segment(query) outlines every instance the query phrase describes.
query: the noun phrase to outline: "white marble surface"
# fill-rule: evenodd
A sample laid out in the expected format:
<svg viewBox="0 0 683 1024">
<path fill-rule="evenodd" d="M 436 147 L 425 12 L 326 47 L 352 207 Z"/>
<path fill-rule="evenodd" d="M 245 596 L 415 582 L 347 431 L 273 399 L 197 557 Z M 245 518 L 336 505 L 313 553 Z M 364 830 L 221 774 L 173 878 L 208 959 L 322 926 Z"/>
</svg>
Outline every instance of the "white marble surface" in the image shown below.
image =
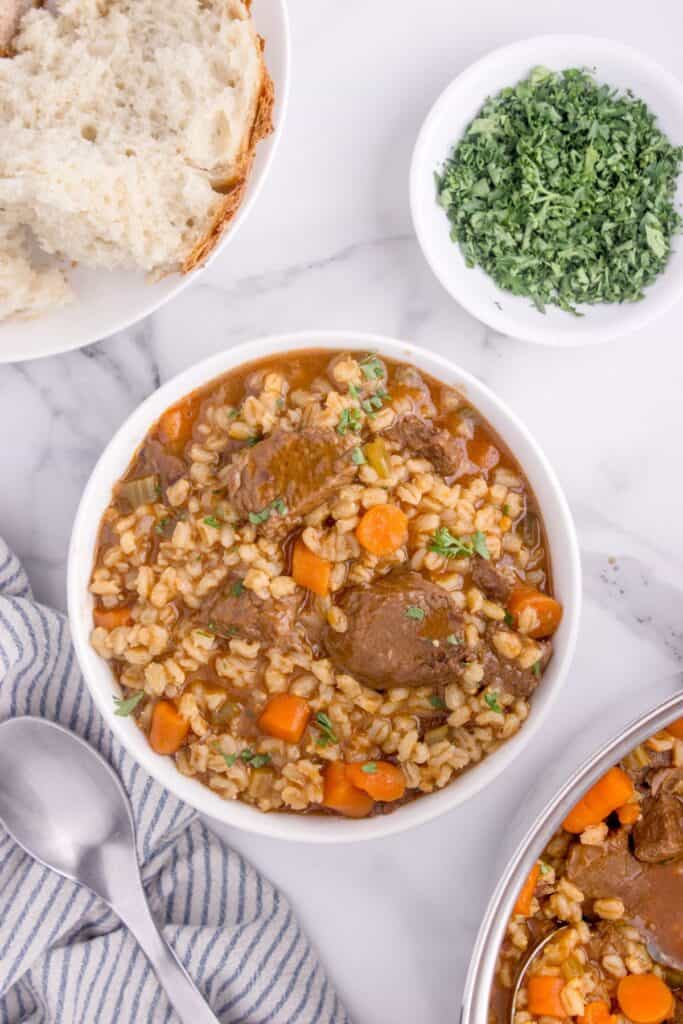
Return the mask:
<svg viewBox="0 0 683 1024">
<path fill-rule="evenodd" d="M 521 763 L 475 802 L 413 833 L 357 847 L 309 849 L 233 834 L 230 840 L 285 889 L 323 955 L 355 1022 L 440 1024 L 457 1018 L 462 981 L 482 908 L 495 878 L 495 860 L 511 819 L 543 771 L 544 757 L 559 750 L 571 760 L 571 732 L 598 711 L 611 720 L 619 696 L 676 669 L 683 658 L 683 556 L 681 451 L 683 374 L 683 306 L 638 336 L 595 349 L 560 351 L 535 347 L 494 335 L 455 306 L 427 270 L 413 237 L 407 202 L 408 157 L 421 120 L 438 92 L 463 66 L 495 46 L 536 33 L 570 31 L 619 36 L 679 72 L 683 15 L 680 0 L 572 0 L 460 0 L 426 0 L 410 5 L 390 0 L 291 0 L 294 71 L 289 123 L 272 175 L 248 224 L 203 279 L 149 321 L 89 349 L 43 362 L 0 368 L 0 529 L 25 561 L 40 599 L 63 608 L 66 548 L 79 493 L 101 449 L 128 412 L 160 382 L 195 360 L 251 336 L 292 328 L 347 327 L 400 335 L 448 354 L 499 392 L 537 434 L 559 473 L 576 517 L 585 570 L 585 609 L 575 666 L 550 726 Z"/>
</svg>

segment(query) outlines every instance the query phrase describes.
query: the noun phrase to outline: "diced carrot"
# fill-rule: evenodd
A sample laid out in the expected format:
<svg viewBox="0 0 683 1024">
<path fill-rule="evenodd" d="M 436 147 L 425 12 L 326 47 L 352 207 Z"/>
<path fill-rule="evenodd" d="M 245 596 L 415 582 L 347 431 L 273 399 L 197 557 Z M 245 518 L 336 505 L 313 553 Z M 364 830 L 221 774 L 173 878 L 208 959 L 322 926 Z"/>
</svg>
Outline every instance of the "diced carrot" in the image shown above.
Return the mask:
<svg viewBox="0 0 683 1024">
<path fill-rule="evenodd" d="M 289 743 L 299 743 L 308 723 L 311 711 L 308 702 L 302 697 L 286 693 L 279 693 L 270 698 L 266 704 L 258 720 L 258 725 L 261 730 L 269 735 L 283 740 Z"/>
<path fill-rule="evenodd" d="M 376 801 L 388 802 L 401 799 L 406 791 L 405 778 L 400 768 L 393 764 L 383 761 L 371 761 L 362 763 L 358 762 L 347 764 L 346 769 L 347 778 L 354 786 L 368 794 Z"/>
<path fill-rule="evenodd" d="M 622 825 L 628 825 L 633 824 L 639 820 L 641 814 L 639 805 L 636 803 L 627 803 L 617 809 L 617 813 L 619 820 Z"/>
<path fill-rule="evenodd" d="M 666 983 L 656 975 L 651 974 L 629 975 L 619 980 L 617 990 L 617 1000 L 624 1015 L 635 1024 L 659 1024 L 673 1016 L 675 1003 L 673 993 Z"/>
<path fill-rule="evenodd" d="M 531 915 L 531 910 L 532 900 L 537 883 L 540 869 L 538 861 L 536 862 L 530 872 L 522 888 L 519 893 L 513 912 L 515 914 L 527 917 Z"/>
<path fill-rule="evenodd" d="M 533 975 L 529 978 L 527 987 L 528 999 L 528 1010 L 534 1016 L 549 1016 L 557 1018 L 564 1018 L 568 1016 L 560 998 L 560 994 L 565 984 L 563 978 L 549 975 Z"/>
<path fill-rule="evenodd" d="M 517 624 L 520 616 L 523 611 L 531 607 L 536 614 L 537 624 L 527 632 L 533 638 L 543 638 L 552 635 L 558 628 L 562 617 L 563 607 L 558 601 L 530 586 L 520 585 L 513 589 L 508 602 L 508 609 Z"/>
<path fill-rule="evenodd" d="M 666 726 L 666 731 L 675 738 L 683 740 L 683 716 Z"/>
<path fill-rule="evenodd" d="M 153 713 L 149 741 L 152 748 L 157 753 L 166 755 L 176 753 L 183 744 L 189 731 L 189 723 L 178 712 L 170 701 L 162 700 L 155 705 Z"/>
<path fill-rule="evenodd" d="M 563 822 L 563 828 L 570 833 L 579 834 L 588 827 L 600 824 L 614 811 L 630 801 L 634 794 L 633 782 L 627 773 L 619 767 L 613 767 L 582 797 Z"/>
<path fill-rule="evenodd" d="M 595 1000 L 585 1005 L 584 1014 L 578 1017 L 578 1024 L 614 1024 L 614 1018 L 610 1010 L 610 1005 L 604 1000 Z"/>
<path fill-rule="evenodd" d="M 406 542 L 408 537 L 408 519 L 397 506 L 386 504 L 371 507 L 362 517 L 356 529 L 356 535 L 359 542 L 365 549 L 380 557 L 392 554 Z"/>
<path fill-rule="evenodd" d="M 346 767 L 342 761 L 329 762 L 324 770 L 323 806 L 336 811 L 348 817 L 359 818 L 367 816 L 374 806 L 374 802 L 369 795 L 353 785 L 347 776 Z"/>
<path fill-rule="evenodd" d="M 108 630 L 127 625 L 131 622 L 131 610 L 127 605 L 108 609 L 102 608 L 95 608 L 93 611 L 93 618 L 95 626 L 104 628 Z"/>
<path fill-rule="evenodd" d="M 321 596 L 328 595 L 331 570 L 331 563 L 313 553 L 302 540 L 298 539 L 295 544 L 292 559 L 292 575 L 297 584 L 308 589 Z"/>
<path fill-rule="evenodd" d="M 191 437 L 193 426 L 199 409 L 200 397 L 191 395 L 167 410 L 159 420 L 159 428 L 162 440 L 176 450 L 180 451 Z"/>
<path fill-rule="evenodd" d="M 475 437 L 467 442 L 467 451 L 470 461 L 484 470 L 488 471 L 494 468 L 500 462 L 500 451 L 484 436 L 478 436 L 475 432 Z"/>
</svg>

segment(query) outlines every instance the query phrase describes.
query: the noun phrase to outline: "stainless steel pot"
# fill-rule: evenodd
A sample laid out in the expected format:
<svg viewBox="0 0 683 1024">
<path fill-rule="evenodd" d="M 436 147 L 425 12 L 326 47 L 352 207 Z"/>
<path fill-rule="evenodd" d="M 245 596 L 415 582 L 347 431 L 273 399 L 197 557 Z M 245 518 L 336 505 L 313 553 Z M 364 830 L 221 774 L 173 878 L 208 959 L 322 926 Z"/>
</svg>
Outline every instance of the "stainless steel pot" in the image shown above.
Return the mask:
<svg viewBox="0 0 683 1024">
<path fill-rule="evenodd" d="M 499 949 L 520 888 L 550 838 L 583 793 L 613 765 L 640 743 L 664 728 L 666 724 L 683 715 L 683 675 L 675 675 L 625 699 L 621 705 L 598 717 L 580 737 L 568 738 L 559 769 L 550 772 L 532 798 L 542 809 L 528 828 L 529 815 L 525 813 L 516 830 L 521 839 L 501 872 L 500 880 L 489 903 L 475 943 L 465 984 L 460 1024 L 487 1024 L 490 991 Z M 567 777 L 567 749 L 572 751 L 572 763 L 582 765 Z M 529 794 L 524 793 L 526 808 Z M 651 708 L 643 714 L 643 706 Z"/>
</svg>

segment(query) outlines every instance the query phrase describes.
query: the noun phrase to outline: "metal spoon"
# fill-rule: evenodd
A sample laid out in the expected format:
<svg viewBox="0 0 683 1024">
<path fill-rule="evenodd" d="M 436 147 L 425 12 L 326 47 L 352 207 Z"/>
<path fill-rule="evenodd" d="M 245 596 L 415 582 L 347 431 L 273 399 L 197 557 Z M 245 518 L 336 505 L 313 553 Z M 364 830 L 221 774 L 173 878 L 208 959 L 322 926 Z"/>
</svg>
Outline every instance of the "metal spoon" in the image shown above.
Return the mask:
<svg viewBox="0 0 683 1024">
<path fill-rule="evenodd" d="M 556 928 L 546 936 L 534 947 L 531 950 L 522 964 L 518 973 L 512 993 L 509 1007 L 508 1020 L 509 1024 L 514 1024 L 516 1002 L 518 994 L 526 978 L 532 964 L 539 956 L 548 943 L 550 942 L 560 934 L 568 929 L 569 925 L 564 925 Z"/>
<path fill-rule="evenodd" d="M 142 884 L 136 850 L 134 823 L 128 798 L 118 778 L 106 761 L 79 737 L 60 726 L 42 719 L 21 717 L 0 724 L 0 819 L 17 843 L 35 859 L 66 878 L 82 884 L 105 901 L 129 928 L 150 960 L 159 981 L 183 1024 L 220 1024 L 181 963 L 161 935 L 151 915 Z"/>
</svg>

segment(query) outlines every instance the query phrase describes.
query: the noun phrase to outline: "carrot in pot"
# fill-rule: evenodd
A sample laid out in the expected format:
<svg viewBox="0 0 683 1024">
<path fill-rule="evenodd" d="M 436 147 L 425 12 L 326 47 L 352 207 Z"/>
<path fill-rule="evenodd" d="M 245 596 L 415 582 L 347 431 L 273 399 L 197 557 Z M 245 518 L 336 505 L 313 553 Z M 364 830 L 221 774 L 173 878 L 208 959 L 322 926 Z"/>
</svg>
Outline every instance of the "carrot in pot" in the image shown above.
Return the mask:
<svg viewBox="0 0 683 1024">
<path fill-rule="evenodd" d="M 95 626 L 111 630 L 115 628 L 128 625 L 132 621 L 131 608 L 124 606 L 109 609 L 99 608 L 93 609 L 93 618 Z"/>
<path fill-rule="evenodd" d="M 613 767 L 580 799 L 563 823 L 563 827 L 566 831 L 576 834 L 583 832 L 587 827 L 599 824 L 611 813 L 630 801 L 634 794 L 634 787 L 631 779 L 625 771 L 618 767 Z"/>
<path fill-rule="evenodd" d="M 159 421 L 159 429 L 163 441 L 177 450 L 182 449 L 191 436 L 194 423 L 198 410 L 199 402 L 196 397 L 189 397 L 165 411 Z"/>
<path fill-rule="evenodd" d="M 655 974 L 641 974 L 639 975 L 628 975 L 620 980 L 617 989 L 617 1000 L 624 1015 L 635 1024 L 659 1024 L 673 1016 L 675 1003 L 673 993 L 666 983 Z"/>
<path fill-rule="evenodd" d="M 537 623 L 527 634 L 533 638 L 543 638 L 552 635 L 559 627 L 563 612 L 562 605 L 553 598 L 528 585 L 519 585 L 514 588 L 508 601 L 508 609 L 517 624 L 520 616 L 526 609 L 531 609 L 535 612 Z"/>
<path fill-rule="evenodd" d="M 404 774 L 399 767 L 388 762 L 382 761 L 369 761 L 364 763 L 354 762 L 346 765 L 346 775 L 350 782 L 357 788 L 364 791 L 376 801 L 388 802 L 400 799 L 404 796 L 406 786 Z"/>
<path fill-rule="evenodd" d="M 301 739 L 308 723 L 310 716 L 310 706 L 304 698 L 291 694 L 281 693 L 275 695 L 269 699 L 259 717 L 258 725 L 261 730 L 269 735 L 283 740 L 289 743 L 298 743 Z"/>
<path fill-rule="evenodd" d="M 178 751 L 183 744 L 189 731 L 189 723 L 178 712 L 170 701 L 162 700 L 155 705 L 153 713 L 149 741 L 150 745 L 155 752 L 165 755 L 173 754 Z"/>
<path fill-rule="evenodd" d="M 345 765 L 342 761 L 329 762 L 324 770 L 323 806 L 336 811 L 348 817 L 359 818 L 367 816 L 374 806 L 374 802 L 368 794 L 355 787 L 348 778 Z"/>
<path fill-rule="evenodd" d="M 610 1005 L 604 1000 L 595 1000 L 585 1005 L 584 1014 L 578 1017 L 578 1024 L 613 1024 L 614 1018 L 610 1011 Z"/>
<path fill-rule="evenodd" d="M 407 542 L 408 534 L 408 520 L 404 513 L 396 506 L 387 504 L 373 506 L 362 517 L 356 529 L 356 536 L 360 544 L 371 553 L 380 557 L 390 555 Z"/>
<path fill-rule="evenodd" d="M 641 813 L 639 804 L 635 803 L 628 803 L 617 809 L 617 814 L 621 825 L 628 825 L 633 824 L 640 819 Z"/>
<path fill-rule="evenodd" d="M 675 738 L 683 740 L 683 716 L 666 726 L 666 731 Z"/>
<path fill-rule="evenodd" d="M 564 1018 L 568 1015 L 562 1003 L 560 996 L 566 982 L 560 977 L 545 975 L 532 975 L 529 979 L 527 984 L 528 1004 L 528 1011 L 535 1016 L 549 1016 L 557 1018 Z"/>
<path fill-rule="evenodd" d="M 530 916 L 532 900 L 539 876 L 540 867 L 538 862 L 536 862 L 530 872 L 523 886 L 520 891 L 514 908 L 513 913 L 518 915 L 522 915 L 526 917 Z"/>
<path fill-rule="evenodd" d="M 297 539 L 294 548 L 292 558 L 292 575 L 297 584 L 308 589 L 321 596 L 328 595 L 331 570 L 331 563 L 314 554 L 301 539 Z"/>
</svg>

